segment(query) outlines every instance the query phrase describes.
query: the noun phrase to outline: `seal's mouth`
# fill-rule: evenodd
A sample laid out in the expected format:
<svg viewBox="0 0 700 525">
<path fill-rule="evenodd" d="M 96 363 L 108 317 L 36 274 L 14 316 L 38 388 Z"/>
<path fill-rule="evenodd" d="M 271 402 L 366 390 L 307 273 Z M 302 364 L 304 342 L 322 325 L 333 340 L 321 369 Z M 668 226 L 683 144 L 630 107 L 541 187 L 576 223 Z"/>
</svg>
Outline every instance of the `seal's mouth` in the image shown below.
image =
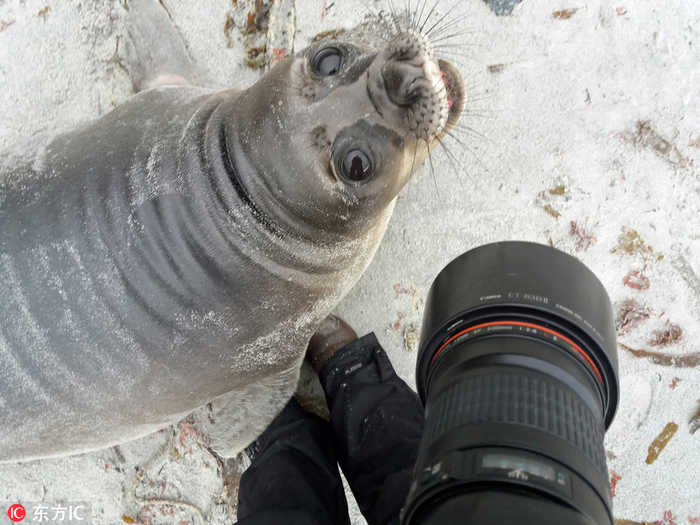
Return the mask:
<svg viewBox="0 0 700 525">
<path fill-rule="evenodd" d="M 448 108 L 448 113 L 447 122 L 443 133 L 453 128 L 459 119 L 465 106 L 466 98 L 464 83 L 461 76 L 457 70 L 450 62 L 438 58 L 438 64 L 441 76 L 445 89 Z"/>
</svg>

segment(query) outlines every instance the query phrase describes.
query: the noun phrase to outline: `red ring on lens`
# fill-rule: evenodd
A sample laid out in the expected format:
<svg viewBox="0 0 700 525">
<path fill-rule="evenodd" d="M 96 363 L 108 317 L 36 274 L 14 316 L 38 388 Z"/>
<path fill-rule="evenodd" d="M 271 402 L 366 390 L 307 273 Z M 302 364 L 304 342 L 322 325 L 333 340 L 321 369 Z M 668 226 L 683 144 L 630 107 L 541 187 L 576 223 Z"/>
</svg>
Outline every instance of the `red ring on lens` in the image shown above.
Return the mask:
<svg viewBox="0 0 700 525">
<path fill-rule="evenodd" d="M 583 358 L 592 370 L 601 385 L 603 385 L 602 376 L 596 365 L 586 351 L 569 338 L 556 331 L 550 329 L 543 326 L 531 323 L 518 321 L 493 321 L 472 326 L 458 333 L 451 337 L 444 343 L 440 347 L 434 355 L 429 365 L 432 366 L 439 354 L 454 340 L 462 335 L 483 327 L 503 325 L 511 325 L 528 327 L 537 329 L 555 336 L 561 339 L 570 345 L 572 350 Z"/>
</svg>

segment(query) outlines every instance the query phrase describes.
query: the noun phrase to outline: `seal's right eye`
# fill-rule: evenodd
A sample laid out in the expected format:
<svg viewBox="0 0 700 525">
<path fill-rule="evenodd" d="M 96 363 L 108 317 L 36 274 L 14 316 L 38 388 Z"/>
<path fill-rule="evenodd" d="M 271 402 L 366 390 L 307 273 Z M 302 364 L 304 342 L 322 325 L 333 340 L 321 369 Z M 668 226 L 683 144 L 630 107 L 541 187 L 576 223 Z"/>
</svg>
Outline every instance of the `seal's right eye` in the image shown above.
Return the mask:
<svg viewBox="0 0 700 525">
<path fill-rule="evenodd" d="M 337 48 L 331 47 L 323 49 L 316 54 L 311 63 L 313 71 L 319 76 L 323 77 L 336 75 L 340 70 L 342 62 L 342 53 Z"/>
</svg>

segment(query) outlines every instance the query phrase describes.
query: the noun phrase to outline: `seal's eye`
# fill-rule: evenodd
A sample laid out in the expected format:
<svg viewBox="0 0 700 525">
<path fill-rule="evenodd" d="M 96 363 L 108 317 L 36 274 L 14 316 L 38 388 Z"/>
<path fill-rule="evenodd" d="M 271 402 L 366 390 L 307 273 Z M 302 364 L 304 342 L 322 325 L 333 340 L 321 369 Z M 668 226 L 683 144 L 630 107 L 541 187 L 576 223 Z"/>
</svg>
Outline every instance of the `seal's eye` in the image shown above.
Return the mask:
<svg viewBox="0 0 700 525">
<path fill-rule="evenodd" d="M 312 61 L 312 67 L 314 72 L 318 75 L 323 77 L 336 75 L 340 70 L 342 62 L 342 54 L 337 48 L 329 47 L 318 52 Z"/>
<path fill-rule="evenodd" d="M 356 149 L 348 151 L 342 161 L 341 170 L 342 177 L 351 182 L 361 182 L 369 178 L 372 174 L 373 168 L 369 158 L 363 151 Z"/>
</svg>

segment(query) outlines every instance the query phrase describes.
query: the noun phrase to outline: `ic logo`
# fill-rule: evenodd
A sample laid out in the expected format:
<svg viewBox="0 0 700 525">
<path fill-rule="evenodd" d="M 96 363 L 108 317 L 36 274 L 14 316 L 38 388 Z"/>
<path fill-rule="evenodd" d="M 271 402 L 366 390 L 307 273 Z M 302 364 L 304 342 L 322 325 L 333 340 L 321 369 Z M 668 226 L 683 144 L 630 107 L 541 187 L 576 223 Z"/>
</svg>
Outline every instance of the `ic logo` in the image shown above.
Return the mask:
<svg viewBox="0 0 700 525">
<path fill-rule="evenodd" d="M 8 515 L 10 520 L 14 522 L 20 522 L 25 518 L 26 514 L 25 508 L 20 504 L 15 504 L 10 506 L 8 510 Z"/>
</svg>

